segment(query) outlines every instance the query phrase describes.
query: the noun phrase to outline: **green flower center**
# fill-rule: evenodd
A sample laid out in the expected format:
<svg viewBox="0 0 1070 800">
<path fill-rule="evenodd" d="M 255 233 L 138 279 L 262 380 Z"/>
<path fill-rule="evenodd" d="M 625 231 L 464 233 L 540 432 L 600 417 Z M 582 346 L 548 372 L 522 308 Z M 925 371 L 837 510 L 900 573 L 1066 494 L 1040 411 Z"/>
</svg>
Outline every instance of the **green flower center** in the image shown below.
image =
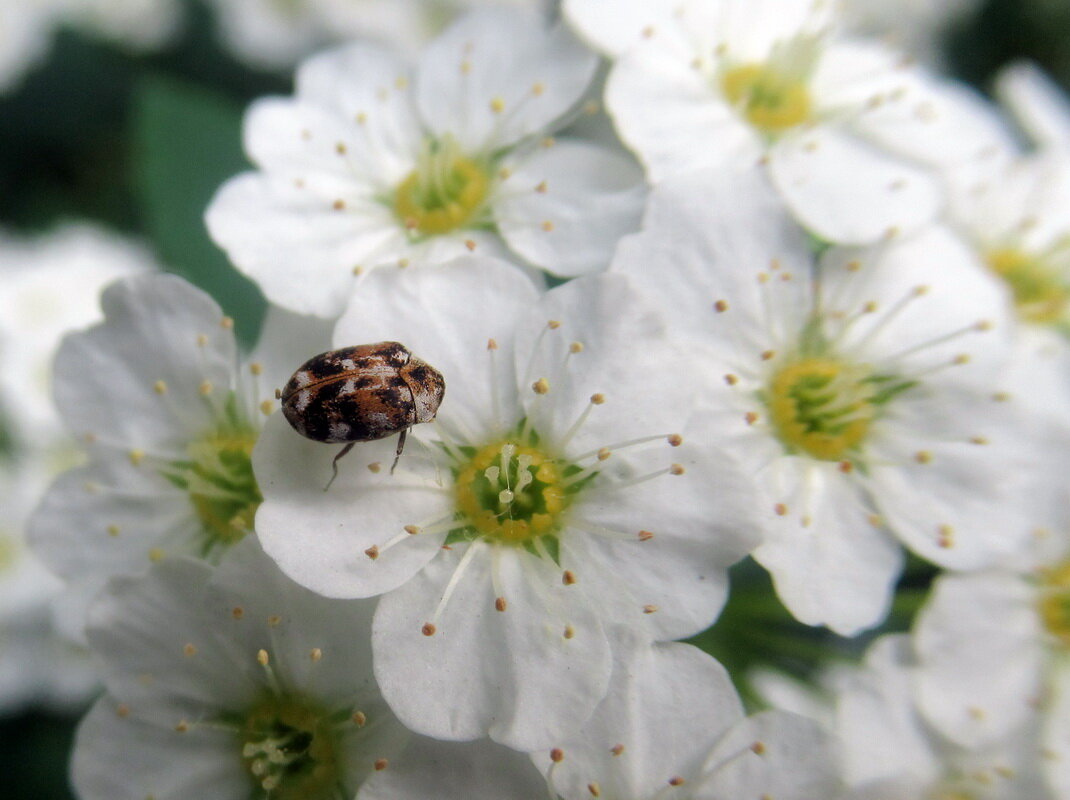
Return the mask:
<svg viewBox="0 0 1070 800">
<path fill-rule="evenodd" d="M 721 88 L 728 101 L 739 110 L 743 117 L 752 125 L 767 133 L 776 134 L 797 126 L 809 120 L 812 115 L 812 100 L 808 87 L 802 78 L 767 64 L 753 63 L 742 65 L 728 70 L 721 75 Z"/>
<path fill-rule="evenodd" d="M 1040 324 L 1056 323 L 1064 318 L 1070 304 L 1070 289 L 1060 275 L 1043 257 L 1034 256 L 1019 249 L 1001 249 L 989 254 L 988 261 L 991 269 L 1005 281 L 1012 291 L 1019 313 L 1028 321 Z"/>
<path fill-rule="evenodd" d="M 789 452 L 802 452 L 820 460 L 839 461 L 860 447 L 876 414 L 879 389 L 867 369 L 830 358 L 807 358 L 784 365 L 773 376 L 768 387 L 766 402 L 777 435 Z"/>
<path fill-rule="evenodd" d="M 1039 608 L 1041 619 L 1046 629 L 1059 643 L 1065 649 L 1070 649 L 1070 560 L 1042 572 L 1041 589 Z"/>
<path fill-rule="evenodd" d="M 461 448 L 465 458 L 457 459 L 454 468 L 454 494 L 457 519 L 463 524 L 451 533 L 451 540 L 468 540 L 479 538 L 536 549 L 545 544 L 551 554 L 556 553 L 557 536 L 562 528 L 569 508 L 577 493 L 598 474 L 555 457 L 540 446 L 538 435 L 521 427 L 517 433 L 477 448 Z"/>
<path fill-rule="evenodd" d="M 451 140 L 430 140 L 419 158 L 416 169 L 406 177 L 396 189 L 393 204 L 395 213 L 408 230 L 423 235 L 440 235 L 478 224 L 490 190 L 491 181 L 486 167 L 464 156 Z"/>
<path fill-rule="evenodd" d="M 171 463 L 163 473 L 174 485 L 187 492 L 197 517 L 202 524 L 205 535 L 203 550 L 205 556 L 236 543 L 252 530 L 256 512 L 263 499 L 254 476 L 251 461 L 251 454 L 258 437 L 258 431 L 235 411 L 236 403 L 228 402 L 227 419 L 217 429 L 190 443 L 187 449 L 188 459 Z"/>
<path fill-rule="evenodd" d="M 241 754 L 247 771 L 272 800 L 324 800 L 336 798 L 342 780 L 341 742 L 334 720 L 317 704 L 301 696 L 276 696 L 272 695 L 257 703 L 248 713 L 240 726 Z"/>
</svg>

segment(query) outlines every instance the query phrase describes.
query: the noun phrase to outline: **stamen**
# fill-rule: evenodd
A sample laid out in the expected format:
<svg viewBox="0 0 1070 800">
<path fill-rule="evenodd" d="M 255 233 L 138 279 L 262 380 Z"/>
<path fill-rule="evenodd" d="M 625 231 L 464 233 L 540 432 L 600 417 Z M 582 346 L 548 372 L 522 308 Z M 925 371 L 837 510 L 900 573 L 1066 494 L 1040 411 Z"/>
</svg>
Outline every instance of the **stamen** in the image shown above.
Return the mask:
<svg viewBox="0 0 1070 800">
<path fill-rule="evenodd" d="M 956 339 L 971 333 L 985 332 L 991 329 L 991 324 L 983 320 L 914 345 L 888 357 L 889 361 L 897 360 L 921 351 Z M 952 363 L 964 363 L 959 355 Z"/>
<path fill-rule="evenodd" d="M 666 468 L 659 470 L 621 482 L 608 484 L 607 488 L 616 491 L 632 487 L 654 479 L 664 475 L 679 475 L 683 474 L 683 469 L 679 464 L 674 464 Z"/>
<path fill-rule="evenodd" d="M 453 593 L 478 550 L 484 547 L 482 541 L 474 541 L 469 544 L 467 549 L 454 571 L 432 616 L 429 625 L 435 626 Z"/>
<path fill-rule="evenodd" d="M 675 434 L 657 434 L 633 439 L 592 450 L 575 457 L 573 460 L 577 462 L 593 457 L 597 457 L 605 450 L 612 452 L 655 441 L 668 441 L 671 446 L 677 446 L 672 444 Z"/>
</svg>

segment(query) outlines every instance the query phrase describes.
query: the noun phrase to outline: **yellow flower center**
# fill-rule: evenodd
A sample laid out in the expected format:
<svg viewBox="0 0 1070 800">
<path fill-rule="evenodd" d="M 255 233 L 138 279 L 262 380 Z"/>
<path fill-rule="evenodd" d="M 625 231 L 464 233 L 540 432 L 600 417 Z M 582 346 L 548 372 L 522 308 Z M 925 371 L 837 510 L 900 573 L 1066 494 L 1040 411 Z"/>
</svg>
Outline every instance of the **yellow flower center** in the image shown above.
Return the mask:
<svg viewBox="0 0 1070 800">
<path fill-rule="evenodd" d="M 876 412 L 878 389 L 869 372 L 862 368 L 829 358 L 807 358 L 785 365 L 774 374 L 769 384 L 766 400 L 773 425 L 779 438 L 790 452 L 801 452 L 820 460 L 839 461 L 858 448 L 865 438 Z"/>
<path fill-rule="evenodd" d="M 812 102 L 809 90 L 805 82 L 796 76 L 783 72 L 765 64 L 755 63 L 742 65 L 728 70 L 721 77 L 721 88 L 729 102 L 738 109 L 749 123 L 767 133 L 776 134 L 802 124 L 811 118 Z"/>
<path fill-rule="evenodd" d="M 282 697 L 270 695 L 254 705 L 240 724 L 241 753 L 245 769 L 272 800 L 330 800 L 338 796 L 343 775 L 339 734 L 328 713 L 314 702 L 299 696 Z"/>
<path fill-rule="evenodd" d="M 251 454 L 257 440 L 258 432 L 245 422 L 233 421 L 194 441 L 187 448 L 188 460 L 170 463 L 162 474 L 174 485 L 187 492 L 195 512 L 203 527 L 205 536 L 203 551 L 205 556 L 240 541 L 245 534 L 252 531 L 256 512 L 263 499 L 254 476 L 251 461 Z"/>
<path fill-rule="evenodd" d="M 396 189 L 393 205 L 395 213 L 408 230 L 421 235 L 439 235 L 478 224 L 490 190 L 490 180 L 486 167 L 462 155 L 456 145 L 448 141 L 429 141 L 419 159 L 416 169 L 406 177 Z"/>
<path fill-rule="evenodd" d="M 1063 320 L 1070 305 L 1070 288 L 1060 277 L 1059 273 L 1041 257 L 1034 256 L 1018 249 L 1001 249 L 989 254 L 988 262 L 993 271 L 1003 279 L 1011 289 L 1019 312 L 1025 320 L 1039 324 L 1054 323 Z"/>
<path fill-rule="evenodd" d="M 1042 571 L 1041 590 L 1039 610 L 1043 624 L 1050 634 L 1056 638 L 1063 648 L 1070 648 L 1070 559 L 1052 568 Z"/>
<path fill-rule="evenodd" d="M 586 478 L 570 483 L 567 478 L 580 472 L 580 468 L 560 462 L 543 451 L 531 441 L 524 443 L 517 437 L 488 444 L 474 451 L 470 459 L 456 467 L 454 488 L 456 508 L 469 533 L 503 543 L 523 545 L 555 537 L 562 525 L 564 515 L 578 486 L 585 482 Z"/>
</svg>

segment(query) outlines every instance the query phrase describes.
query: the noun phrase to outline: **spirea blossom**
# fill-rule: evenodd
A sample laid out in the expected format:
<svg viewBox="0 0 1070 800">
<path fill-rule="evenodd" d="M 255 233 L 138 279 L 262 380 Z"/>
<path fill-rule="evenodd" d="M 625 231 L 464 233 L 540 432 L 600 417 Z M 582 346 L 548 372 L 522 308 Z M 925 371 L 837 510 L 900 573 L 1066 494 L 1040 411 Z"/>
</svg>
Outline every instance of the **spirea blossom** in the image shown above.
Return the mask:
<svg viewBox="0 0 1070 800">
<path fill-rule="evenodd" d="M 615 626 L 626 626 L 651 641 L 696 634 L 716 618 L 727 590 L 725 569 L 752 548 L 756 501 L 733 456 L 718 450 L 712 428 L 687 422 L 694 388 L 685 353 L 674 346 L 662 321 L 621 277 L 575 280 L 540 297 L 525 276 L 497 260 L 469 257 L 438 268 L 376 271 L 352 300 L 335 331 L 335 346 L 397 339 L 443 374 L 447 389 L 435 423 L 415 426 L 395 472 L 393 440 L 363 443 L 341 462 L 338 479 L 324 492 L 337 448 L 302 439 L 278 414 L 269 420 L 252 459 L 264 498 L 255 523 L 264 548 L 295 581 L 331 597 L 366 597 L 381 594 L 373 631 L 376 676 L 395 713 L 415 731 L 447 740 L 490 738 L 521 750 L 543 747 L 586 720 L 607 689 Z"/>
<path fill-rule="evenodd" d="M 1009 414 L 1014 402 L 995 388 L 1007 352 L 1008 308 L 1000 286 L 953 235 L 939 228 L 870 248 L 832 248 L 815 260 L 803 234 L 758 171 L 742 176 L 700 175 L 666 183 L 654 193 L 642 232 L 623 241 L 613 265 L 673 315 L 674 328 L 693 344 L 694 370 L 710 378 L 703 402 L 734 455 L 744 459 L 763 495 L 765 541 L 753 554 L 773 574 L 778 594 L 798 619 L 849 635 L 883 620 L 902 562 L 900 543 L 930 561 L 954 569 L 976 569 L 1012 552 L 1027 538 L 1029 526 L 1011 465 L 1031 454 Z"/>
<path fill-rule="evenodd" d="M 316 55 L 298 69 L 294 99 L 264 98 L 250 109 L 245 122 L 245 149 L 259 170 L 237 176 L 223 186 L 206 212 L 209 231 L 238 267 L 257 282 L 271 301 L 299 312 L 335 317 L 372 268 L 440 263 L 472 251 L 503 254 L 565 278 L 604 268 L 619 237 L 634 228 L 642 207 L 642 177 L 623 155 L 595 143 L 549 137 L 583 99 L 597 67 L 597 59 L 559 25 L 549 29 L 540 17 L 517 10 L 485 10 L 463 17 L 429 45 L 414 68 L 382 46 L 358 43 Z"/>
</svg>

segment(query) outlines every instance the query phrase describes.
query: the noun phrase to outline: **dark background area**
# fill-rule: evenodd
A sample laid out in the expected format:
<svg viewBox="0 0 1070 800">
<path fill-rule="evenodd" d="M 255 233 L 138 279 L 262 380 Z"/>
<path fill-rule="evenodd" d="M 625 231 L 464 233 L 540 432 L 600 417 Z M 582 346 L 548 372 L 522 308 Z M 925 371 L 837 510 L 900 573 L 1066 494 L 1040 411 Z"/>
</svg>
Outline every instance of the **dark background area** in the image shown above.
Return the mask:
<svg viewBox="0 0 1070 800">
<path fill-rule="evenodd" d="M 245 342 L 254 338 L 264 305 L 256 288 L 230 268 L 222 254 L 208 241 L 201 222 L 202 211 L 221 181 L 245 167 L 240 144 L 241 111 L 256 96 L 291 92 L 290 76 L 252 72 L 229 57 L 215 42 L 207 10 L 195 4 L 183 34 L 163 51 L 140 57 L 67 31 L 58 34 L 49 58 L 14 90 L 0 97 L 0 227 L 17 232 L 42 232 L 67 219 L 88 219 L 149 241 L 165 265 L 211 292 L 235 320 Z M 947 46 L 951 71 L 986 91 L 995 72 L 1007 62 L 1024 57 L 1037 61 L 1066 86 L 1070 86 L 1070 0 L 988 0 L 975 15 L 949 30 Z M 76 718 L 32 711 L 0 720 L 0 796 L 8 800 L 65 800 L 71 797 L 66 781 L 66 763 Z M 795 624 L 778 606 L 760 620 L 766 639 L 758 640 L 739 623 L 697 637 L 695 641 L 732 667 L 748 652 L 792 652 L 803 670 L 819 651 L 822 637 Z M 930 574 L 917 567 L 907 573 L 901 601 L 889 628 L 904 629 Z M 734 572 L 737 586 L 771 594 L 760 573 L 744 564 Z"/>
</svg>

